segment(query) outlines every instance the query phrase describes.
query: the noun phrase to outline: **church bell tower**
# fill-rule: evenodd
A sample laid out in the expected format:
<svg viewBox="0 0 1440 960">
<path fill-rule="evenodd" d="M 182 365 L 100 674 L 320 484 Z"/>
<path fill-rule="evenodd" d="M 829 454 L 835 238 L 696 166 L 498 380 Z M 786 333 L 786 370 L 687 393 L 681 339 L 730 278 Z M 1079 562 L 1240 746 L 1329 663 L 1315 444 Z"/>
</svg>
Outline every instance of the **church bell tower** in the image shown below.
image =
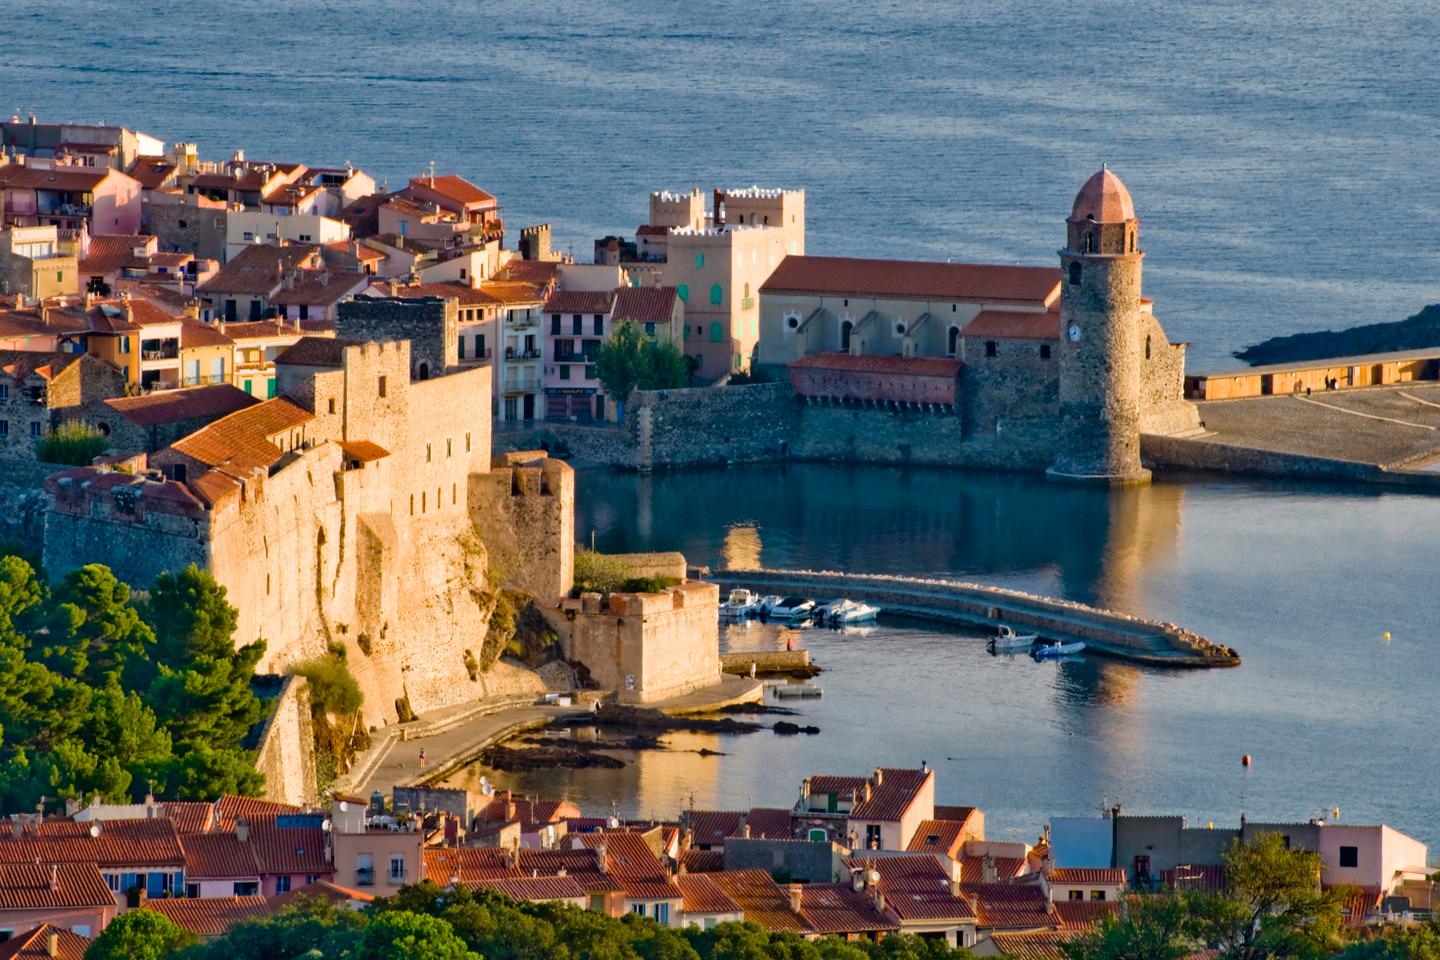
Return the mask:
<svg viewBox="0 0 1440 960">
<path fill-rule="evenodd" d="M 1106 168 L 1088 179 L 1077 195 L 1067 225 L 1067 245 L 1059 253 L 1062 268 L 1061 333 L 1059 363 L 1060 440 L 1055 461 L 1046 476 L 1057 481 L 1118 486 L 1149 483 L 1151 473 L 1141 466 L 1139 436 L 1142 348 L 1140 296 L 1143 253 L 1138 246 L 1138 223 L 1128 189 Z"/>
</svg>

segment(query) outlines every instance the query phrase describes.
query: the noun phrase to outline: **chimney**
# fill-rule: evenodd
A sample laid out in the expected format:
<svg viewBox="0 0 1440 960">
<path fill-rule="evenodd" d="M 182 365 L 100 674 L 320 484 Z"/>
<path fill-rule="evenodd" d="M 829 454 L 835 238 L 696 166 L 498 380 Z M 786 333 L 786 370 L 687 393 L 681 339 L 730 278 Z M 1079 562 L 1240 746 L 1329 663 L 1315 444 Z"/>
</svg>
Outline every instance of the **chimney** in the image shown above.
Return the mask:
<svg viewBox="0 0 1440 960">
<path fill-rule="evenodd" d="M 799 914 L 802 908 L 803 894 L 803 885 L 796 883 L 791 883 L 787 885 L 790 908 L 792 912 Z"/>
<path fill-rule="evenodd" d="M 877 788 L 883 784 L 883 768 L 876 768 L 874 776 L 874 783 Z"/>
<path fill-rule="evenodd" d="M 865 802 L 869 802 L 872 798 L 872 786 L 870 781 L 866 781 L 864 785 L 863 796 Z"/>
<path fill-rule="evenodd" d="M 235 833 L 237 841 L 241 843 L 248 843 L 249 835 L 249 825 L 247 820 L 242 816 L 236 818 L 235 825 Z"/>
<path fill-rule="evenodd" d="M 16 817 L 11 820 L 12 837 L 17 840 L 22 838 L 24 829 L 22 821 Z"/>
<path fill-rule="evenodd" d="M 750 824 L 746 823 L 742 826 L 742 837 L 746 839 L 751 839 L 751 828 Z"/>
<path fill-rule="evenodd" d="M 809 799 L 811 792 L 811 782 L 810 778 L 806 778 L 802 781 L 801 788 L 801 799 Z"/>
<path fill-rule="evenodd" d="M 47 956 L 53 958 L 59 957 L 59 937 L 58 932 L 52 929 L 48 934 L 47 939 Z"/>
<path fill-rule="evenodd" d="M 58 891 L 59 887 L 58 878 L 58 864 L 51 863 L 50 868 L 50 874 L 49 885 L 51 891 Z"/>
</svg>

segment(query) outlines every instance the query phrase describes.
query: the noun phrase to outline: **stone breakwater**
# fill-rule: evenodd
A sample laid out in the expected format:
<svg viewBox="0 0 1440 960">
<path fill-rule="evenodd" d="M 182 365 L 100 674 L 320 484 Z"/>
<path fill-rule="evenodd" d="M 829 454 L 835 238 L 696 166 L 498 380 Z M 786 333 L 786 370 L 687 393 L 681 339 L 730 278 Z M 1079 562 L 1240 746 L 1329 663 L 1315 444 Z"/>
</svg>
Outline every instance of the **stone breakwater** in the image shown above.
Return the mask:
<svg viewBox="0 0 1440 960">
<path fill-rule="evenodd" d="M 796 593 L 827 598 L 841 595 L 877 603 L 890 612 L 934 620 L 991 628 L 1006 624 L 1021 632 L 1031 631 L 1047 639 L 1086 642 L 1088 651 L 1157 667 L 1227 667 L 1240 665 L 1239 653 L 1175 624 L 1147 619 L 1067 600 L 999 587 L 954 580 L 803 570 L 721 570 L 700 572 L 707 579 L 725 586 L 743 586 L 765 593 Z"/>
</svg>

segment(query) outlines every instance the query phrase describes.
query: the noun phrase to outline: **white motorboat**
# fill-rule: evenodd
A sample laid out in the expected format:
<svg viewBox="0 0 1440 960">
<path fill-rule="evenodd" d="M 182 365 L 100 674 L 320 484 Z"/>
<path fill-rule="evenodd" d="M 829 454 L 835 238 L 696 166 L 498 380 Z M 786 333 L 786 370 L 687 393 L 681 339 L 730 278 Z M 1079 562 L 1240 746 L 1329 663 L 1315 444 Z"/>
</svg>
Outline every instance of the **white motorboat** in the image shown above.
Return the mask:
<svg viewBox="0 0 1440 960">
<path fill-rule="evenodd" d="M 726 601 L 720 605 L 720 613 L 722 617 L 733 619 L 741 619 L 756 615 L 760 612 L 759 598 L 748 589 L 738 588 L 731 591 Z"/>
<path fill-rule="evenodd" d="M 880 607 L 868 603 L 852 601 L 847 598 L 831 602 L 815 609 L 816 618 L 827 625 L 836 626 L 873 621 L 880 611 Z"/>
<path fill-rule="evenodd" d="M 1057 659 L 1083 651 L 1086 647 L 1086 643 L 1078 641 L 1069 643 L 1064 643 L 1057 641 L 1050 641 L 1035 647 L 1031 653 L 1036 660 L 1051 659 Z"/>
<path fill-rule="evenodd" d="M 800 597 L 785 597 L 768 609 L 767 614 L 770 618 L 782 620 L 799 620 L 810 616 L 815 606 L 814 601 Z"/>
<path fill-rule="evenodd" d="M 771 610 L 782 601 L 782 597 L 775 595 L 766 595 L 758 600 L 758 610 L 761 616 L 768 615 Z"/>
<path fill-rule="evenodd" d="M 1000 625 L 996 636 L 990 639 L 988 645 L 991 651 L 1007 651 L 1028 650 L 1039 638 L 1034 634 L 1017 634 L 1013 628 L 1007 625 Z"/>
</svg>

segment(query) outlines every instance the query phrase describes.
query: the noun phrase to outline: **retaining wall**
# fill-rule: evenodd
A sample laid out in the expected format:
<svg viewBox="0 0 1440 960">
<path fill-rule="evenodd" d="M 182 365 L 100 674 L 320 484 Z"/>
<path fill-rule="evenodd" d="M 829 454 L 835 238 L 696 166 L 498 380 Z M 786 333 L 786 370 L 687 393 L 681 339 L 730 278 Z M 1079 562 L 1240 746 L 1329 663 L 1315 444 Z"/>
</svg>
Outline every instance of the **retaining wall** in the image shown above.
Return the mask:
<svg viewBox="0 0 1440 960">
<path fill-rule="evenodd" d="M 726 673 L 744 676 L 748 674 L 752 663 L 756 666 L 757 674 L 781 673 L 808 668 L 810 664 L 810 654 L 808 649 L 797 650 L 728 652 L 720 655 L 721 668 Z"/>
<path fill-rule="evenodd" d="M 1200 439 L 1151 435 L 1142 435 L 1142 456 L 1146 467 L 1248 474 L 1303 479 L 1360 482 L 1440 490 L 1440 474 L 1415 470 L 1389 469 L 1382 465 L 1229 445 Z"/>
<path fill-rule="evenodd" d="M 295 676 L 287 676 L 272 711 L 260 734 L 255 764 L 257 769 L 266 776 L 265 799 L 302 806 L 315 803 L 317 791 L 314 755 L 314 735 L 312 726 L 310 697 L 306 680 Z"/>
</svg>

